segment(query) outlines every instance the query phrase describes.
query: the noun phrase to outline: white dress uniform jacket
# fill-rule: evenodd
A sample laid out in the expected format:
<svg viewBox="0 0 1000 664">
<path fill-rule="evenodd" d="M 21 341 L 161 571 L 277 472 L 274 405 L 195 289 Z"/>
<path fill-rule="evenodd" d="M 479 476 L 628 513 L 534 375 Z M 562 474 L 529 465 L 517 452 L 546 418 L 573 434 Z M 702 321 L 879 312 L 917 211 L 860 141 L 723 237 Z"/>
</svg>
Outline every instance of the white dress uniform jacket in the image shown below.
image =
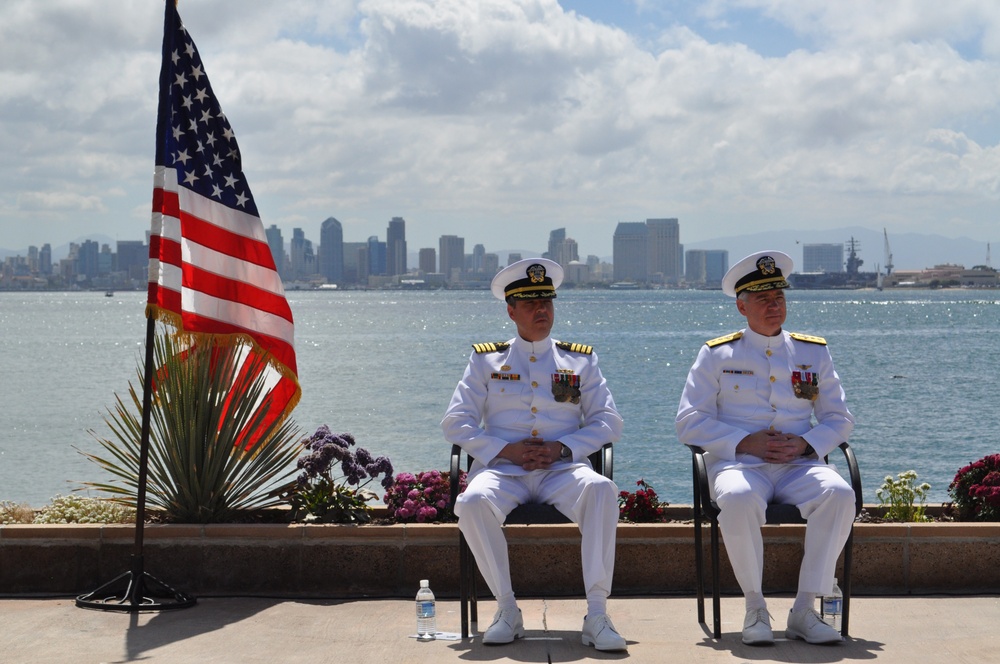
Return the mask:
<svg viewBox="0 0 1000 664">
<path fill-rule="evenodd" d="M 784 332 L 772 337 L 760 335 L 747 328 L 735 334 L 708 342 L 702 346 L 688 376 L 676 417 L 677 434 L 682 443 L 702 447 L 708 452 L 706 459 L 712 476 L 725 467 L 764 465 L 764 461 L 754 456 L 736 453 L 736 447 L 744 437 L 756 431 L 771 429 L 804 437 L 821 459 L 847 439 L 853 428 L 854 420 L 845 403 L 845 394 L 825 342 L 820 338 Z M 794 463 L 817 463 L 807 457 Z"/>
<path fill-rule="evenodd" d="M 505 445 L 533 436 L 548 441 L 560 441 L 572 451 L 572 463 L 589 464 L 587 457 L 605 444 L 619 440 L 624 424 L 599 367 L 596 354 L 576 352 L 561 347 L 550 337 L 534 343 L 515 337 L 494 352 L 473 352 L 461 381 L 457 386 L 442 422 L 442 427 L 446 440 L 460 446 L 475 459 L 469 479 L 486 465 L 509 475 L 523 475 L 530 471 L 497 456 Z M 553 383 L 560 380 L 578 384 L 579 402 L 557 401 L 553 394 Z M 571 462 L 561 461 L 550 466 L 550 471 L 570 466 Z"/>
</svg>

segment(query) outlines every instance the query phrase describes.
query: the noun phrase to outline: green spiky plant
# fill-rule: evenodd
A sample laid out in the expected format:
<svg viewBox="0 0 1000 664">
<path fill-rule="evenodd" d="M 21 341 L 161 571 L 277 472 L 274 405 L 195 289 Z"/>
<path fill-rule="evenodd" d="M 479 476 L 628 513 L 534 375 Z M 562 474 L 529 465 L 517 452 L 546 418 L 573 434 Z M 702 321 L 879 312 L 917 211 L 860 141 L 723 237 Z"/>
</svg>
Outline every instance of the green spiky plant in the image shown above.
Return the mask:
<svg viewBox="0 0 1000 664">
<path fill-rule="evenodd" d="M 170 333 L 157 333 L 154 344 L 156 371 L 152 396 L 146 495 L 146 507 L 161 511 L 165 520 L 182 523 L 232 522 L 246 518 L 249 513 L 284 504 L 281 496 L 292 484 L 300 432 L 291 419 L 267 421 L 267 405 L 258 406 L 265 391 L 264 360 L 253 353 L 241 368 L 241 359 L 247 347 L 229 342 L 214 343 L 201 341 L 188 349 Z M 117 478 L 107 482 L 84 482 L 84 486 L 111 494 L 116 502 L 135 508 L 137 500 L 141 435 L 142 391 L 130 383 L 128 400 L 116 394 L 116 405 L 104 419 L 114 435 L 104 438 L 90 431 L 106 453 L 102 456 L 80 452 Z M 143 367 L 138 366 L 138 385 L 143 385 Z"/>
</svg>

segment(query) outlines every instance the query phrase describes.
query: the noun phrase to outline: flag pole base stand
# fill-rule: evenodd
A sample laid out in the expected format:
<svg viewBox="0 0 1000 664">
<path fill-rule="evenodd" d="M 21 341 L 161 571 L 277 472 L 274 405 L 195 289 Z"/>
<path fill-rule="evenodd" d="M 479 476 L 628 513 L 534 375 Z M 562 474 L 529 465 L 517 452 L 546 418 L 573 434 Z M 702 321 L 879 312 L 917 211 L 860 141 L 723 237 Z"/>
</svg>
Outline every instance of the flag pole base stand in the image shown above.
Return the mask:
<svg viewBox="0 0 1000 664">
<path fill-rule="evenodd" d="M 134 612 L 147 611 L 156 611 L 187 608 L 195 605 L 197 601 L 195 597 L 175 589 L 143 571 L 142 556 L 132 555 L 132 570 L 120 575 L 111 581 L 88 593 L 78 596 L 76 600 L 76 607 L 112 611 Z"/>
</svg>

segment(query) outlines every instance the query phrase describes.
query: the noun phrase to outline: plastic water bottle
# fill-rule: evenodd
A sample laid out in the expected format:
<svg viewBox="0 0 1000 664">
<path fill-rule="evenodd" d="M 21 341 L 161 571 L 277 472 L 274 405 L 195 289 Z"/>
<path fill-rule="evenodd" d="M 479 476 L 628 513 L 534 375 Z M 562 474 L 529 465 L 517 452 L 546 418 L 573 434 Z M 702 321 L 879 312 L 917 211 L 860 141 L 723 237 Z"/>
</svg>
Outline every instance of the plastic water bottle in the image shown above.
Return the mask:
<svg viewBox="0 0 1000 664">
<path fill-rule="evenodd" d="M 422 639 L 434 639 L 436 632 L 436 612 L 435 597 L 429 586 L 429 581 L 425 579 L 420 581 L 420 587 L 416 596 L 417 636 Z"/>
<path fill-rule="evenodd" d="M 838 631 L 841 627 L 841 622 L 843 606 L 843 594 L 837 583 L 837 579 L 835 577 L 831 594 L 822 597 L 821 614 L 823 621 Z"/>
</svg>

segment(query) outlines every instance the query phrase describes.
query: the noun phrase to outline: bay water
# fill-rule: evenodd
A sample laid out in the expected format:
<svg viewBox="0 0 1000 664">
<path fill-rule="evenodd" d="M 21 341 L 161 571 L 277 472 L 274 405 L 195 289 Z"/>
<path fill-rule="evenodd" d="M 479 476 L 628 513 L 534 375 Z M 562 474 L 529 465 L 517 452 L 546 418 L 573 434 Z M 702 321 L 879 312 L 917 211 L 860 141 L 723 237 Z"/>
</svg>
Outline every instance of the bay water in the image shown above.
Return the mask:
<svg viewBox="0 0 1000 664">
<path fill-rule="evenodd" d="M 851 440 L 862 470 L 865 503 L 877 503 L 875 492 L 886 476 L 913 469 L 930 486 L 928 504 L 948 501 L 947 486 L 961 466 L 1000 449 L 996 438 L 1000 413 L 999 373 L 1000 291 L 957 290 L 790 291 L 786 329 L 826 337 L 857 423 Z M 324 423 L 336 432 L 349 432 L 372 454 L 389 456 L 397 472 L 447 468 L 449 449 L 438 425 L 475 342 L 506 340 L 515 334 L 502 303 L 485 291 L 291 291 L 287 295 L 295 318 L 297 359 L 304 396 L 292 416 L 305 436 Z M 112 479 L 79 453 L 101 451 L 92 434 L 110 435 L 104 419 L 117 394 L 126 397 L 129 381 L 137 386 L 145 333 L 144 292 L 120 292 L 109 298 L 102 292 L 1 292 L 0 309 L 0 499 L 42 506 L 58 494 L 67 495 L 81 482 Z M 718 291 L 653 290 L 599 291 L 562 289 L 556 303 L 554 338 L 593 345 L 625 423 L 623 438 L 615 447 L 614 475 L 620 489 L 633 491 L 637 480 L 646 479 L 663 499 L 674 504 L 691 502 L 691 454 L 677 441 L 673 419 L 688 370 L 702 342 L 744 327 L 733 300 Z"/>
</svg>

